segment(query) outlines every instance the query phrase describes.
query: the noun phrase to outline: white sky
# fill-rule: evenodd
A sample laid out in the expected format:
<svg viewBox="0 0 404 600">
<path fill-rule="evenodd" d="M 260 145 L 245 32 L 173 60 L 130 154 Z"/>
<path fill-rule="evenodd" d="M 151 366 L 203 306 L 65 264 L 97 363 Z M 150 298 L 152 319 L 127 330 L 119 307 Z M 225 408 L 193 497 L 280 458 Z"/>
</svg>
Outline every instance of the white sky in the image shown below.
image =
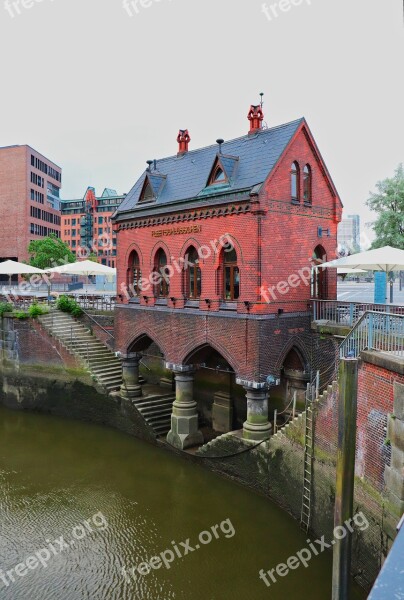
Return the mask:
<svg viewBox="0 0 404 600">
<path fill-rule="evenodd" d="M 265 92 L 265 117 L 270 127 L 305 115 L 341 196 L 347 214 L 356 212 L 367 222 L 372 216 L 363 205 L 376 181 L 392 174 L 399 162 L 404 162 L 404 33 L 402 0 L 305 0 L 270 21 L 262 11 L 262 0 L 150 0 L 149 8 L 139 8 L 138 15 L 130 6 L 131 18 L 120 0 L 18 0 L 32 3 L 32 8 L 11 8 L 12 18 L 0 0 L 1 103 L 0 120 L 0 145 L 29 144 L 64 168 L 63 198 L 82 197 L 88 185 L 95 186 L 98 194 L 107 186 L 127 193 L 144 168 L 146 160 L 176 154 L 178 128 L 189 128 L 194 148 L 214 143 L 218 136 L 228 140 L 248 132 L 247 114 L 250 103 L 259 103 L 259 92 Z"/>
</svg>

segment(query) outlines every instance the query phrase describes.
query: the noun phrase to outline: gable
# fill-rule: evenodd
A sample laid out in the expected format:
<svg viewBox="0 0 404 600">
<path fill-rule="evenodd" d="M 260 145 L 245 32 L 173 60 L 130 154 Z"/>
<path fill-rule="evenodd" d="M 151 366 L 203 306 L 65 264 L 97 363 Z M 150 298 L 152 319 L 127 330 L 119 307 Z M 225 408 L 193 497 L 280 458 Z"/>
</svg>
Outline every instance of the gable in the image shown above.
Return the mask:
<svg viewBox="0 0 404 600">
<path fill-rule="evenodd" d="M 306 122 L 304 120 L 289 143 L 280 157 L 277 165 L 269 175 L 263 187 L 269 197 L 274 198 L 278 194 L 280 200 L 289 201 L 290 197 L 290 181 L 291 166 L 295 161 L 298 163 L 300 171 L 300 184 L 303 180 L 303 176 L 304 168 L 307 164 L 311 169 L 313 180 L 313 184 L 317 189 L 317 198 L 319 193 L 319 187 L 322 191 L 322 199 L 326 195 L 333 200 L 333 207 L 337 210 L 342 210 L 342 203 L 338 193 L 316 143 Z M 314 193 L 313 204 L 318 204 L 318 197 L 316 203 L 316 198 Z"/>
</svg>

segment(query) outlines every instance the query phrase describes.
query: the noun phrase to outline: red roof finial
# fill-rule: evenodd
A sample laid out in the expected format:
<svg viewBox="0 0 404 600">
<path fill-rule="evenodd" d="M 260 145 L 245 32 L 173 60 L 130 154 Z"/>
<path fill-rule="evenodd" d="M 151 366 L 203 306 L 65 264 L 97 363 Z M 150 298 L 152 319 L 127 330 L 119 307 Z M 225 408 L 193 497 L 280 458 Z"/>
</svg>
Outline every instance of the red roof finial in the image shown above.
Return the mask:
<svg viewBox="0 0 404 600">
<path fill-rule="evenodd" d="M 177 142 L 179 143 L 179 147 L 178 154 L 180 155 L 184 154 L 188 152 L 188 147 L 191 140 L 188 130 L 184 130 L 180 130 L 178 135 L 177 138 Z"/>
<path fill-rule="evenodd" d="M 262 124 L 264 117 L 263 111 L 261 105 L 251 105 L 250 110 L 247 117 L 250 122 L 250 134 L 258 131 L 262 129 Z"/>
</svg>

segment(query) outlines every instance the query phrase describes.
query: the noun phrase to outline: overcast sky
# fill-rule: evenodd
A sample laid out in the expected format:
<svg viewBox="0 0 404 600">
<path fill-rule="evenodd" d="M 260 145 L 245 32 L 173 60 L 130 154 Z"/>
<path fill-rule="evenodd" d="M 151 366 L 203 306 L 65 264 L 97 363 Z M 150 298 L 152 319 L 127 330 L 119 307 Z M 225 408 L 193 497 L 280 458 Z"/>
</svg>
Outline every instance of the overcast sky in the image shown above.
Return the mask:
<svg viewBox="0 0 404 600">
<path fill-rule="evenodd" d="M 146 160 L 174 154 L 177 150 L 176 136 L 180 127 L 190 129 L 192 149 L 213 143 L 217 138 L 232 139 L 248 132 L 246 116 L 251 103 L 259 103 L 259 92 L 265 92 L 265 119 L 270 127 L 305 115 L 337 187 L 347 213 L 360 213 L 365 222 L 372 216 L 363 205 L 376 181 L 392 174 L 398 163 L 404 162 L 404 33 L 402 0 L 306 0 L 284 12 L 277 6 L 265 15 L 262 0 L 141 0 L 128 0 L 127 10 L 121 0 L 19 0 L 17 7 L 0 1 L 1 94 L 0 145 L 29 144 L 62 167 L 64 174 L 62 198 L 82 197 L 88 184 L 94 186 L 99 194 L 107 186 L 127 193 L 144 168 Z M 267 7 L 276 3 L 268 0 Z"/>
</svg>

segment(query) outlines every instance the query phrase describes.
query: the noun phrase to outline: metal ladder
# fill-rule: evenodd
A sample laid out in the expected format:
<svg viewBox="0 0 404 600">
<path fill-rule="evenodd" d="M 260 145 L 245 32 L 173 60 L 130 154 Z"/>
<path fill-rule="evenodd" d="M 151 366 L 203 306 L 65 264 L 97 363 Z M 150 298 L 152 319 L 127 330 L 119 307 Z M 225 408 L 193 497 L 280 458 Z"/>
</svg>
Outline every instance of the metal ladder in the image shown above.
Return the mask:
<svg viewBox="0 0 404 600">
<path fill-rule="evenodd" d="M 318 398 L 319 388 L 319 372 L 317 371 L 315 380 L 315 384 L 307 384 L 306 400 L 305 421 L 304 459 L 302 504 L 300 524 L 303 530 L 307 533 L 310 525 L 311 511 L 312 480 L 313 470 L 314 448 L 313 422 L 314 416 L 312 403 L 314 398 Z"/>
</svg>

